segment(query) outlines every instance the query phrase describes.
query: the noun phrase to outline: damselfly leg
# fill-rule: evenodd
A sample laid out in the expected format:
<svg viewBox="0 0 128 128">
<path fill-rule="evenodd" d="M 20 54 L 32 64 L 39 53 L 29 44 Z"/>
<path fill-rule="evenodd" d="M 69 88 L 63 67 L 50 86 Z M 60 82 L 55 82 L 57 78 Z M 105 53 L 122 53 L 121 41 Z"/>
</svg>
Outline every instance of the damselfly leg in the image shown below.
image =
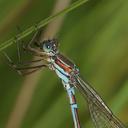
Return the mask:
<svg viewBox="0 0 128 128">
<path fill-rule="evenodd" d="M 41 34 L 41 30 L 38 30 L 37 26 L 35 26 L 36 31 L 34 35 L 30 41 L 27 45 L 28 46 L 24 47 L 24 50 L 28 51 L 32 53 L 37 56 L 43 57 L 43 58 L 47 57 L 46 53 L 42 51 L 40 51 L 40 50 L 35 48 L 34 46 L 33 48 L 33 45 L 39 47 L 40 43 L 39 38 Z"/>
<path fill-rule="evenodd" d="M 4 56 L 5 56 L 7 60 L 7 64 L 14 70 L 18 72 L 18 74 L 23 75 L 27 75 L 37 71 L 43 67 L 47 67 L 47 64 L 38 64 L 37 66 L 37 64 L 33 66 L 29 66 L 35 63 L 40 62 L 43 60 L 41 59 L 29 61 L 21 62 L 17 64 L 15 64 L 12 60 L 7 54 L 7 53 L 4 52 Z"/>
<path fill-rule="evenodd" d="M 34 46 L 39 45 L 36 38 L 39 37 L 40 30 L 39 32 L 37 31 L 34 35 L 32 39 L 26 46 L 24 44 L 23 47 L 22 46 L 23 50 L 29 51 L 29 53 L 31 53 L 38 57 L 36 60 L 26 61 L 21 61 L 21 50 L 18 39 L 16 37 L 15 40 L 17 45 L 17 49 L 18 59 L 19 61 L 15 64 L 12 60 L 8 55 L 8 54 L 4 52 L 4 56 L 5 56 L 8 62 L 7 62 L 10 67 L 15 70 L 21 75 L 27 75 L 39 70 L 40 69 L 43 67 L 47 67 L 48 65 L 49 64 L 45 62 L 44 64 L 44 60 L 45 54 L 43 57 L 43 53 L 40 54 L 36 48 Z M 25 42 L 21 41 L 22 44 Z M 33 48 L 32 46 L 33 45 Z"/>
</svg>

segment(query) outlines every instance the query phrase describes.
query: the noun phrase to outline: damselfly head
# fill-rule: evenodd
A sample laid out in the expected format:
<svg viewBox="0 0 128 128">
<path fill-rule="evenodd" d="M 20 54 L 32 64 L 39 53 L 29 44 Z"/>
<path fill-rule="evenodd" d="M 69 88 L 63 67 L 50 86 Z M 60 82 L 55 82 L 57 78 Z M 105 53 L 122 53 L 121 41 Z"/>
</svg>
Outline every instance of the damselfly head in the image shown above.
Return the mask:
<svg viewBox="0 0 128 128">
<path fill-rule="evenodd" d="M 40 49 L 41 49 L 48 54 L 53 55 L 54 55 L 58 53 L 58 41 L 56 39 L 53 39 L 49 40 L 45 40 L 41 43 L 40 44 Z"/>
</svg>

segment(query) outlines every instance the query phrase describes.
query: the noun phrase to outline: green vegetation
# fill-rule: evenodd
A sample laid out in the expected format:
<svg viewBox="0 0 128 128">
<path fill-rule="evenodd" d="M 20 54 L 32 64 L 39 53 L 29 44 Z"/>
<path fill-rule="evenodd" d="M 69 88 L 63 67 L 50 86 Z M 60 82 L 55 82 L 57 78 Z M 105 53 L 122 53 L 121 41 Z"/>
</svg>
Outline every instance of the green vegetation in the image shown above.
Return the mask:
<svg viewBox="0 0 128 128">
<path fill-rule="evenodd" d="M 127 116 L 128 110 L 128 62 L 128 18 L 127 14 L 128 10 L 128 0 L 92 0 L 85 2 L 88 0 L 73 0 L 70 5 L 76 2 L 75 6 L 71 6 L 66 12 L 66 10 L 58 15 L 67 14 L 60 29 L 56 36 L 60 43 L 60 50 L 66 55 L 73 60 L 80 69 L 83 79 L 89 81 L 92 85 L 99 93 L 121 121 L 127 124 L 128 120 Z M 73 127 L 72 119 L 70 111 L 67 97 L 60 80 L 56 76 L 55 74 L 48 70 L 42 70 L 39 76 L 32 96 L 30 100 L 30 104 L 23 117 L 21 123 L 21 128 L 58 128 Z M 41 28 L 42 26 L 45 33 L 46 24 L 56 19 L 58 16 L 47 18 L 52 14 L 51 13 L 56 1 L 50 0 L 41 1 L 43 0 L 34 1 L 20 0 L 1 0 L 0 3 L 0 50 L 5 50 L 16 63 L 17 59 L 16 44 L 11 42 L 18 33 L 15 27 L 19 26 L 23 31 L 20 36 L 20 39 L 28 35 L 26 38 L 31 39 L 32 34 L 29 35 L 34 29 L 32 26 L 38 23 Z M 5 128 L 5 127 L 17 101 L 17 99 L 23 87 L 26 80 L 30 80 L 30 77 L 24 78 L 9 68 L 9 67 L 1 56 L 0 67 L 0 128 Z M 76 90 L 77 99 L 79 106 L 80 119 L 83 127 L 93 128 L 90 122 L 90 117 L 86 103 L 80 94 Z M 26 89 L 29 96 L 29 91 L 32 87 L 30 83 Z M 23 111 L 25 104 L 22 104 L 20 111 Z M 74 9 L 81 3 L 82 5 Z M 24 102 L 28 97 L 24 97 Z M 27 35 L 23 32 L 28 32 Z"/>
</svg>

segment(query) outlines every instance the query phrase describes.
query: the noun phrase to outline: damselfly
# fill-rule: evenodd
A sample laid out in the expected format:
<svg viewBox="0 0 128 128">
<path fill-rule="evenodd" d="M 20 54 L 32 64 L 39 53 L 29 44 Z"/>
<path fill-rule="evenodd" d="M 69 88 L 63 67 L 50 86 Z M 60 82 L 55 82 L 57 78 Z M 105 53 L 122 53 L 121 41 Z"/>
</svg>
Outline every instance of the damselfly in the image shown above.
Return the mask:
<svg viewBox="0 0 128 128">
<path fill-rule="evenodd" d="M 31 63 L 42 62 L 42 64 L 34 66 L 28 66 L 20 64 L 19 65 L 15 65 L 6 53 L 5 55 L 9 61 L 11 66 L 19 73 L 23 75 L 24 74 L 28 74 L 34 72 L 43 67 L 46 67 L 55 72 L 60 79 L 61 79 L 64 86 L 67 91 L 70 101 L 73 118 L 75 128 L 81 128 L 80 123 L 78 116 L 77 104 L 76 101 L 75 97 L 74 88 L 78 89 L 80 93 L 84 96 L 88 104 L 92 120 L 96 128 L 124 128 L 124 127 L 120 120 L 115 116 L 95 90 L 86 82 L 84 82 L 80 76 L 79 70 L 75 64 L 67 58 L 61 54 L 58 48 L 58 43 L 56 39 L 46 40 L 42 41 L 44 42 L 38 42 L 40 41 L 36 38 L 39 37 L 39 31 L 34 34 L 34 35 L 32 39 L 24 49 L 35 55 L 40 57 L 40 59 L 38 60 L 31 61 Z"/>
</svg>

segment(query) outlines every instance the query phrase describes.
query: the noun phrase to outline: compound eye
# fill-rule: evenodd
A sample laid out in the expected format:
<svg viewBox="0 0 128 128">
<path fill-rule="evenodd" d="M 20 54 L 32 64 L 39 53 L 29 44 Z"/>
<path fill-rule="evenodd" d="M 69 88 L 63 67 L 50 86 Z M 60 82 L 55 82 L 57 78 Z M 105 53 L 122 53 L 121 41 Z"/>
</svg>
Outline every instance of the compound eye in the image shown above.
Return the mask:
<svg viewBox="0 0 128 128">
<path fill-rule="evenodd" d="M 50 42 L 46 42 L 45 44 L 44 42 L 43 49 L 45 52 L 49 52 L 52 51 L 52 43 Z"/>
</svg>

